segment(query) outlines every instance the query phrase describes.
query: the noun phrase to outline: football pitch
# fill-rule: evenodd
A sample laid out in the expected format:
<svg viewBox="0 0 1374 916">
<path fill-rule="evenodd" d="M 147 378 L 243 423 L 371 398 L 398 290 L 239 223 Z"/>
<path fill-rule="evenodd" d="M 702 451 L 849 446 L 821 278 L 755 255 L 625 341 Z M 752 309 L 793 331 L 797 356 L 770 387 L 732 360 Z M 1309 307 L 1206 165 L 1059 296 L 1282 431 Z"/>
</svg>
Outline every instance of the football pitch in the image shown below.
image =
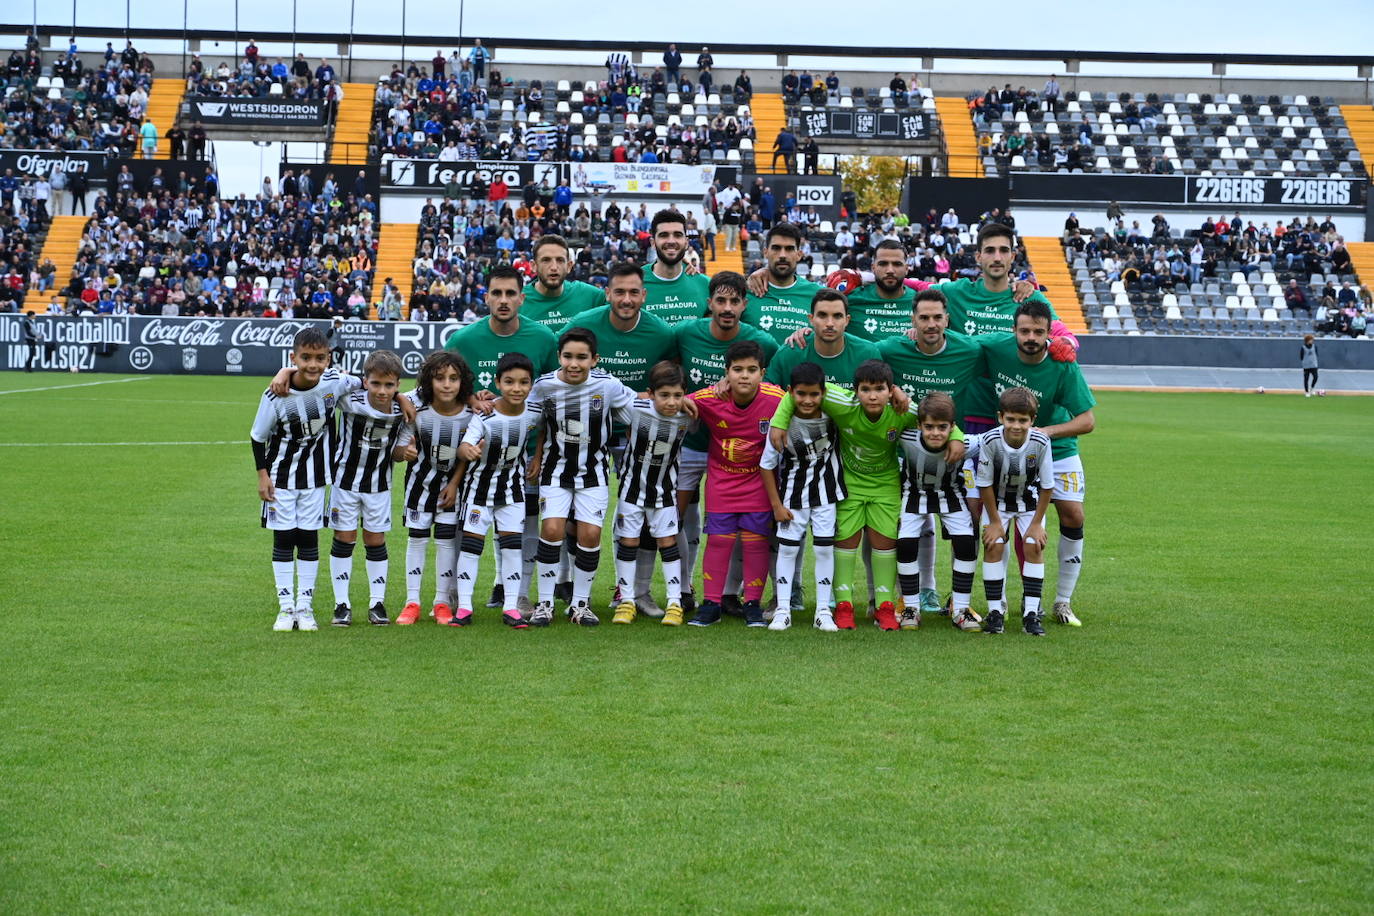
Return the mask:
<svg viewBox="0 0 1374 916">
<path fill-rule="evenodd" d="M 1085 627 L 1029 639 L 1011 614 L 1006 635 L 961 634 L 937 617 L 915 632 L 818 634 L 805 614 L 788 633 L 748 630 L 736 619 L 708 629 L 635 626 L 509 631 L 485 608 L 472 628 L 328 626 L 327 531 L 316 605 L 320 633 L 275 633 L 269 535 L 261 529 L 247 435 L 264 379 L 6 374 L 0 382 L 6 564 L 0 693 L 0 911 L 17 912 L 802 911 L 1367 912 L 1374 907 L 1374 733 L 1369 548 L 1356 525 L 1369 511 L 1371 400 L 1268 395 L 1099 393 L 1097 431 L 1082 442 L 1088 487 L 1085 569 L 1074 603 Z M 404 604 L 404 530 L 391 534 L 390 609 Z M 604 550 L 594 607 L 603 609 L 612 585 L 611 551 Z M 939 580 L 948 589 L 948 543 L 943 544 Z"/>
</svg>

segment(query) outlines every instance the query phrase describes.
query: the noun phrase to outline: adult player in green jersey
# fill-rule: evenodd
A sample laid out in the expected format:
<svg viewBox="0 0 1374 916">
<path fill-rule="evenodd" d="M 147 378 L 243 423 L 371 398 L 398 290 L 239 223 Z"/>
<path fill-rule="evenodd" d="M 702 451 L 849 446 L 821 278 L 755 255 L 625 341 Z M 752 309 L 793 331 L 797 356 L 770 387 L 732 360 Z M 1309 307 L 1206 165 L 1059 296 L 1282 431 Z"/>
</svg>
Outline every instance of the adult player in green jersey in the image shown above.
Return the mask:
<svg viewBox="0 0 1374 916">
<path fill-rule="evenodd" d="M 461 354 L 472 368 L 482 396 L 490 403 L 494 402 L 496 392 L 496 366 L 507 353 L 521 353 L 531 359 L 537 375 L 558 369 L 557 338 L 545 325 L 522 316 L 522 305 L 526 292 L 523 277 L 512 267 L 502 265 L 494 268 L 489 276 L 486 300 L 490 314 L 451 335 L 444 348 Z M 524 552 L 526 558 L 524 583 L 533 582 L 533 560 L 537 535 L 537 488 L 532 485 L 526 488 L 527 512 Z M 500 575 L 487 604 L 499 607 L 503 599 Z M 521 611 L 530 610 L 526 596 L 519 596 Z M 495 556 L 499 565 L 500 551 Z"/>
<path fill-rule="evenodd" d="M 985 355 L 987 376 L 997 394 L 1011 387 L 1026 387 L 1040 399 L 1034 425 L 1051 438 L 1055 487 L 1051 498 L 1059 520 L 1058 577 L 1054 611 L 1056 621 L 1073 626 L 1082 625 L 1071 608 L 1071 598 L 1082 568 L 1084 514 L 1083 505 L 1086 483 L 1076 437 L 1093 432 L 1095 400 L 1077 363 L 1059 363 L 1048 357 L 1051 317 L 1048 307 L 1038 302 L 1025 302 L 1015 312 L 1013 334 L 981 336 L 977 340 Z"/>
<path fill-rule="evenodd" d="M 895 239 L 883 239 L 874 251 L 872 263 L 873 282 L 865 284 L 847 293 L 851 312 L 851 333 L 876 341 L 902 334 L 910 327 L 913 305 L 917 290 L 906 285 L 907 267 L 907 250 L 901 242 Z"/>
<path fill-rule="evenodd" d="M 778 222 L 770 228 L 765 238 L 764 251 L 766 266 L 751 277 L 751 290 L 742 320 L 768 333 L 780 344 L 799 328 L 810 326 L 810 310 L 812 298 L 821 285 L 796 275 L 802 252 L 803 235 L 792 223 Z"/>
<path fill-rule="evenodd" d="M 561 334 L 571 319 L 585 311 L 605 305 L 606 298 L 602 290 L 588 283 L 569 279 L 572 269 L 569 247 L 565 239 L 559 235 L 549 234 L 541 237 L 534 247 L 532 254 L 536 275 L 535 281 L 527 286 L 521 312 L 525 318 L 541 323 L 556 335 Z"/>
<path fill-rule="evenodd" d="M 649 370 L 662 360 L 676 360 L 678 352 L 672 328 L 664 321 L 642 310 L 645 289 L 640 266 L 632 262 L 621 262 L 611 269 L 606 290 L 608 305 L 586 311 L 575 317 L 568 326 L 589 329 L 597 336 L 598 368 L 603 369 L 637 392 L 648 392 Z M 656 540 L 652 534 L 641 532 L 636 568 L 634 601 L 638 612 L 654 618 L 661 618 L 664 612 L 651 598 L 651 585 L 656 557 Z M 621 440 L 611 448 L 619 470 L 624 466 L 620 456 L 624 444 Z M 612 603 L 617 606 L 626 596 L 615 594 Z"/>
<path fill-rule="evenodd" d="M 703 274 L 690 272 L 684 259 L 688 249 L 685 216 L 674 208 L 657 211 L 651 221 L 651 240 L 657 259 L 642 269 L 645 290 L 644 311 L 674 325 L 681 321 L 694 320 L 705 316 L 709 295 L 709 279 Z"/>
<path fill-rule="evenodd" d="M 568 327 L 583 327 L 595 332 L 598 346 L 598 368 L 611 373 L 624 384 L 638 392 L 647 392 L 649 370 L 661 360 L 675 360 L 678 352 L 672 327 L 666 322 L 643 310 L 645 290 L 641 268 L 632 262 L 622 262 L 611 268 L 605 294 L 608 304 L 582 312 L 569 321 Z"/>
<path fill-rule="evenodd" d="M 674 330 L 675 341 L 689 388 L 695 390 L 714 383 L 725 375 L 725 352 L 736 340 L 756 340 L 770 360 L 777 349 L 777 344 L 770 335 L 740 321 L 747 293 L 745 277 L 735 272 L 722 270 L 709 280 L 708 317 L 677 324 Z M 684 576 L 690 579 L 694 571 L 700 539 L 701 521 L 699 508 L 700 482 L 706 470 L 709 433 L 698 426 L 684 441 L 679 460 L 678 503 L 680 522 L 680 552 L 683 562 Z M 688 592 L 684 592 L 684 608 L 690 613 L 694 603 Z"/>
<path fill-rule="evenodd" d="M 1015 232 L 1002 224 L 991 223 L 982 227 L 977 236 L 975 258 L 982 274 L 978 280 L 964 279 L 941 285 L 947 299 L 950 329 L 972 337 L 980 334 L 1012 331 L 1018 306 L 1013 293 L 1012 271 L 1016 255 Z M 972 386 L 958 406 L 963 413 L 965 432 L 981 433 L 994 427 L 997 410 L 997 398 L 989 383 L 979 382 Z M 1050 354 L 1055 361 L 1071 361 L 1076 359 L 1077 340 L 1058 319 L 1048 298 L 1036 291 L 1023 300 L 1041 302 L 1051 313 L 1052 335 L 1063 340 L 1054 344 Z"/>
<path fill-rule="evenodd" d="M 515 269 L 503 265 L 494 268 L 488 278 L 487 305 L 491 314 L 451 334 L 444 348 L 460 353 L 472 367 L 478 386 L 495 394 L 495 368 L 501 357 L 510 352 L 521 352 L 530 358 L 539 374 L 558 369 L 557 338 L 546 326 L 523 316 L 522 305 L 525 295 L 523 279 Z"/>
<path fill-rule="evenodd" d="M 810 308 L 810 325 L 813 330 L 804 348 L 780 347 L 771 359 L 764 379 L 785 388 L 789 387 L 792 370 L 802 362 L 812 362 L 821 367 L 828 382 L 846 386 L 852 381 L 856 367 L 867 360 L 879 358 L 879 347 L 871 342 L 848 333 L 851 319 L 845 294 L 820 286 L 813 295 Z"/>
<path fill-rule="evenodd" d="M 914 341 L 902 333 L 888 338 L 877 344 L 881 358 L 893 369 L 895 383 L 916 403 L 930 393 L 948 394 L 956 403 L 956 417 L 963 416 L 958 411 L 958 401 L 970 385 L 985 378 L 984 352 L 973 338 L 948 330 L 948 313 L 942 287 L 930 287 L 916 293 L 910 320 L 916 333 Z M 936 588 L 936 554 L 938 545 L 933 518 L 929 518 L 918 539 L 918 558 L 920 574 L 920 614 L 939 614 L 941 606 Z M 976 489 L 971 495 L 971 505 L 977 501 Z"/>
<path fill-rule="evenodd" d="M 827 385 L 821 409 L 836 422 L 839 434 L 839 449 L 845 474 L 846 497 L 837 506 L 834 591 L 836 603 L 834 622 L 841 629 L 855 629 L 854 609 L 851 597 L 854 567 L 861 537 L 866 535 L 872 544 L 872 564 L 878 603 L 873 619 L 882 630 L 899 629 L 896 613 L 896 543 L 900 511 L 900 480 L 898 460 L 898 439 L 904 429 L 919 425 L 914 406 L 893 387 L 891 369 L 879 359 L 862 363 L 855 372 L 853 393 L 840 386 Z M 772 421 L 774 448 L 784 445 L 781 433 L 792 421 L 792 401 L 784 397 Z"/>
</svg>

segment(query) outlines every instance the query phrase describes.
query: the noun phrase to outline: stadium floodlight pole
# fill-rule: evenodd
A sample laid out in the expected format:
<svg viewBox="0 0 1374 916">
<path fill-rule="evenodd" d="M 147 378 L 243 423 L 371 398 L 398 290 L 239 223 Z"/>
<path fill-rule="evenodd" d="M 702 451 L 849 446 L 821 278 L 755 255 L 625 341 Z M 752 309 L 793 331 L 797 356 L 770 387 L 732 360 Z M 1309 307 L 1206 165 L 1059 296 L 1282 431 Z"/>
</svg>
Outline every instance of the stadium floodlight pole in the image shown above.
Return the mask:
<svg viewBox="0 0 1374 916">
<path fill-rule="evenodd" d="M 353 52 L 356 4 L 356 0 L 350 0 L 349 53 L 347 67 L 347 79 L 350 83 L 352 79 Z M 294 0 L 293 1 L 293 30 L 294 28 Z"/>
</svg>

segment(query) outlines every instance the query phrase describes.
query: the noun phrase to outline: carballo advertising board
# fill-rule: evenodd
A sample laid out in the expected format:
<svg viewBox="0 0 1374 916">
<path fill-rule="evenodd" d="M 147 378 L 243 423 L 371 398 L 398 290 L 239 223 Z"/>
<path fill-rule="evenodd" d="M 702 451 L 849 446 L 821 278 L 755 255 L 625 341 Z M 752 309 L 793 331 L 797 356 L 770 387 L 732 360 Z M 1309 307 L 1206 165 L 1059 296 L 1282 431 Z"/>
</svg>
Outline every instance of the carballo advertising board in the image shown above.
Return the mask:
<svg viewBox="0 0 1374 916">
<path fill-rule="evenodd" d="M 129 373 L 269 376 L 288 364 L 293 338 L 302 328 L 313 326 L 329 331 L 330 321 L 275 319 L 174 318 L 155 316 L 100 316 L 92 317 L 39 315 L 33 319 L 42 338 L 38 369 Z M 398 352 L 408 375 L 415 375 L 426 355 L 441 347 L 461 325 L 450 323 L 348 321 L 331 337 L 331 347 L 343 350 L 342 369 L 359 374 L 367 355 L 380 348 Z M 23 369 L 28 355 L 20 314 L 0 314 L 0 369 Z"/>
</svg>

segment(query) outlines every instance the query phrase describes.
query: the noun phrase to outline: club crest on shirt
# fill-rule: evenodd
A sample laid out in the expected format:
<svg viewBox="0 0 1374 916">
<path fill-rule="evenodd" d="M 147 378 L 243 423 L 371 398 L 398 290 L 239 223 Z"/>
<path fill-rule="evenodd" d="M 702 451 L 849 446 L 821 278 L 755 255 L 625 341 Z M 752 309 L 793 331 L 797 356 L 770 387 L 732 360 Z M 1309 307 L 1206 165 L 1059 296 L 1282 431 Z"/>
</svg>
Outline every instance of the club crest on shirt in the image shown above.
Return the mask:
<svg viewBox="0 0 1374 916">
<path fill-rule="evenodd" d="M 888 441 L 895 442 L 898 437 L 898 430 L 894 428 L 889 428 L 886 433 L 886 437 Z"/>
<path fill-rule="evenodd" d="M 333 393 L 324 395 L 324 405 L 327 410 L 332 410 L 335 403 L 336 397 Z"/>
<path fill-rule="evenodd" d="M 760 420 L 758 424 L 760 435 L 768 435 L 771 421 L 767 420 Z"/>
<path fill-rule="evenodd" d="M 475 528 L 480 524 L 482 517 L 480 509 L 473 508 L 469 513 L 468 518 L 468 524 L 474 528 Z"/>
<path fill-rule="evenodd" d="M 590 402 L 590 406 L 593 411 L 601 411 L 604 409 L 603 396 L 599 394 L 591 395 Z"/>
<path fill-rule="evenodd" d="M 338 522 L 340 517 L 340 512 L 338 508 L 332 505 L 329 509 L 329 517 L 334 522 Z"/>
</svg>

